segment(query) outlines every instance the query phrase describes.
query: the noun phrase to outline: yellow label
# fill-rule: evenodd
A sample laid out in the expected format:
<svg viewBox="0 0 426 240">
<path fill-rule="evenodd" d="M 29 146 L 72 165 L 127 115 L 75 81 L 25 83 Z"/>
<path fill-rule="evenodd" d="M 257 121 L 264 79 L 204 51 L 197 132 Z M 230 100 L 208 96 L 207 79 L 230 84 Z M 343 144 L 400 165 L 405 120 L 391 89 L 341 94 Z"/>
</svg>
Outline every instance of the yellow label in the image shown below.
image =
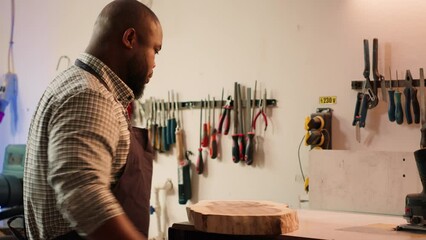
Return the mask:
<svg viewBox="0 0 426 240">
<path fill-rule="evenodd" d="M 336 104 L 337 100 L 337 97 L 335 96 L 323 96 L 319 97 L 319 103 L 322 104 Z"/>
</svg>

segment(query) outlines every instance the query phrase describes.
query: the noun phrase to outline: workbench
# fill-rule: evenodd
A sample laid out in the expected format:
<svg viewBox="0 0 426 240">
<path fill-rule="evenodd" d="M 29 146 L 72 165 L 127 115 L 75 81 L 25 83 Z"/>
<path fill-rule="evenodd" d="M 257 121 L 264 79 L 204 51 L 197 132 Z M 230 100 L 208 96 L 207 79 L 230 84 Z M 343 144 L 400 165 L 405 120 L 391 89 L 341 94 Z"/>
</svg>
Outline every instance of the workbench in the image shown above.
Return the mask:
<svg viewBox="0 0 426 240">
<path fill-rule="evenodd" d="M 349 240 L 414 240 L 426 240 L 426 232 L 418 232 L 395 231 L 394 228 L 398 225 L 407 223 L 404 218 L 397 216 L 354 213 L 301 209 L 297 210 L 299 221 L 299 229 L 295 231 L 282 235 L 276 236 L 241 236 L 206 233 L 195 230 L 191 224 L 187 223 L 175 223 L 169 229 L 169 240 L 250 240 L 299 240 L 303 239 L 307 240 L 318 239 Z"/>
</svg>

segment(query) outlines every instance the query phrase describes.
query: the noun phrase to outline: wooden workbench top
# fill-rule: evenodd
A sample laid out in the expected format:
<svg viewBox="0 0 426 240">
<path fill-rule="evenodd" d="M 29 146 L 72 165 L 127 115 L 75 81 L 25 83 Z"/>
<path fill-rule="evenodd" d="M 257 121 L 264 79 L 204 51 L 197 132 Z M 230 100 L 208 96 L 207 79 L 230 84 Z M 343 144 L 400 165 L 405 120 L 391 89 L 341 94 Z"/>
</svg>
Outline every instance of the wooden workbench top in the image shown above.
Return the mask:
<svg viewBox="0 0 426 240">
<path fill-rule="evenodd" d="M 195 230 L 192 225 L 178 223 L 174 224 L 169 230 L 169 240 L 197 240 L 201 239 L 210 240 L 210 239 L 235 240 L 263 239 L 272 240 L 330 239 L 337 240 L 426 240 L 426 232 L 417 232 L 395 231 L 394 228 L 398 225 L 406 223 L 405 219 L 401 216 L 380 215 L 343 212 L 326 211 L 302 209 L 296 209 L 299 220 L 299 229 L 282 235 L 260 237 L 256 237 L 228 235 L 218 235 L 206 233 Z"/>
</svg>

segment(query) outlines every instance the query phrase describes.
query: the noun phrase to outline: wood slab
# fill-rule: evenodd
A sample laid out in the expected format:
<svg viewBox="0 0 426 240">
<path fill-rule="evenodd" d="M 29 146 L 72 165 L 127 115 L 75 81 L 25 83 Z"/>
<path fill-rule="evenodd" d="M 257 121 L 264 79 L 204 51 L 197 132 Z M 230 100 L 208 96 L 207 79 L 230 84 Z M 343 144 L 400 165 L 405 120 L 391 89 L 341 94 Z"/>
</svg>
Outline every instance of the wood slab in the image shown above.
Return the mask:
<svg viewBox="0 0 426 240">
<path fill-rule="evenodd" d="M 196 230 L 206 232 L 213 233 L 239 235 L 278 235 L 294 231 L 298 229 L 299 223 L 296 211 L 288 208 L 289 205 L 267 201 L 201 201 L 198 203 L 187 207 L 187 211 L 189 222 L 193 224 Z"/>
</svg>

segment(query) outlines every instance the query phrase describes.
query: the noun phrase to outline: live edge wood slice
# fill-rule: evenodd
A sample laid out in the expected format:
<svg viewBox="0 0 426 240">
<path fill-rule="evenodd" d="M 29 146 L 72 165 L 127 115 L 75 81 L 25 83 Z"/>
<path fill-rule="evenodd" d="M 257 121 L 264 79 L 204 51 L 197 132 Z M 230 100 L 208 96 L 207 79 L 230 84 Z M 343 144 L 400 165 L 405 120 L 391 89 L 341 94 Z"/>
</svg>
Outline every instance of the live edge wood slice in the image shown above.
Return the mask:
<svg viewBox="0 0 426 240">
<path fill-rule="evenodd" d="M 276 203 L 268 201 L 203 201 L 187 207 L 187 213 L 190 224 L 193 224 L 196 230 L 206 232 L 213 233 L 239 235 L 279 235 L 297 230 L 299 225 L 298 217 L 296 211 L 289 208 L 287 204 Z"/>
</svg>

